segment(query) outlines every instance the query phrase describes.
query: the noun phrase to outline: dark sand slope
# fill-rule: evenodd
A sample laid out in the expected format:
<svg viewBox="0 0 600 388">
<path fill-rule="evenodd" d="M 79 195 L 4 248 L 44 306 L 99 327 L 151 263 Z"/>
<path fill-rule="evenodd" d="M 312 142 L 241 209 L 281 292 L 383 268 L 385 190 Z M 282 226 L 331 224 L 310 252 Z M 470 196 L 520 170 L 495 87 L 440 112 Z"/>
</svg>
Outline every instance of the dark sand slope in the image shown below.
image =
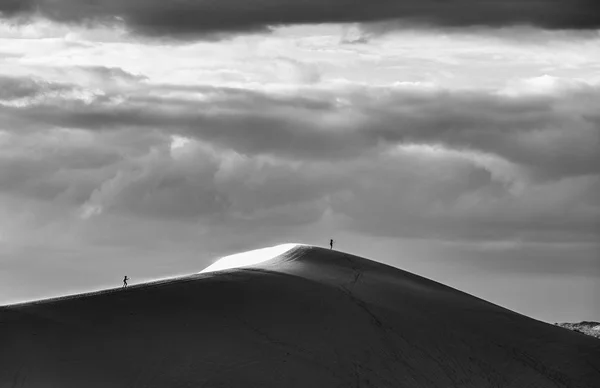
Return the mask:
<svg viewBox="0 0 600 388">
<path fill-rule="evenodd" d="M 324 249 L 300 246 L 275 259 L 249 267 L 193 276 L 120 290 L 0 308 L 0 387 L 82 388 L 87 387 L 303 387 L 570 387 L 600 388 L 600 340 L 533 320 L 445 286 L 394 268 L 354 256 Z"/>
</svg>

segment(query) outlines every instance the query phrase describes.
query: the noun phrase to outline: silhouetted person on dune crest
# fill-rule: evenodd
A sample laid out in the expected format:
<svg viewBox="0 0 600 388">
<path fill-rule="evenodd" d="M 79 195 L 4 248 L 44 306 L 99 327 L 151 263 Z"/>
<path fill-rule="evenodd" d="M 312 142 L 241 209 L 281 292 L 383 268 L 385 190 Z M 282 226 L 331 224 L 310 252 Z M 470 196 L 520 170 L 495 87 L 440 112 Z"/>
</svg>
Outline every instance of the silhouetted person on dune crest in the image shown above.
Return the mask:
<svg viewBox="0 0 600 388">
<path fill-rule="evenodd" d="M 333 249 L 333 245 L 334 241 L 333 239 L 330 239 L 330 249 Z"/>
<path fill-rule="evenodd" d="M 127 281 L 130 279 L 126 276 L 124 276 L 123 280 L 123 284 L 122 288 L 126 288 L 128 286 Z"/>
</svg>

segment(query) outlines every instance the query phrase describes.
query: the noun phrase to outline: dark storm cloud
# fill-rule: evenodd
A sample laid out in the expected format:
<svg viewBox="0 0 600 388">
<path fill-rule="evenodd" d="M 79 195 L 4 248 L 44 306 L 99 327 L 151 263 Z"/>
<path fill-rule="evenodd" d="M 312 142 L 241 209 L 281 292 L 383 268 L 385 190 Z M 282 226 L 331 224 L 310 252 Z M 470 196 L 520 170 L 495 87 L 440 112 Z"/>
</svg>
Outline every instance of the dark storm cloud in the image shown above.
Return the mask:
<svg viewBox="0 0 600 388">
<path fill-rule="evenodd" d="M 552 29 L 592 29 L 600 27 L 600 4 L 594 0 L 524 0 L 518 1 L 496 0 L 458 0 L 450 1 L 428 0 L 419 1 L 405 0 L 396 1 L 384 0 L 361 1 L 345 0 L 317 0 L 297 1 L 263 0 L 256 2 L 236 0 L 204 1 L 122 0 L 107 0 L 100 2 L 89 0 L 1 0 L 0 11 L 5 17 L 14 18 L 25 17 L 36 14 L 58 22 L 70 23 L 109 22 L 123 21 L 129 28 L 140 34 L 151 36 L 187 37 L 212 33 L 268 30 L 269 26 L 288 24 L 340 22 L 373 22 L 396 19 L 412 24 L 434 25 L 443 27 L 529 25 Z"/>
</svg>

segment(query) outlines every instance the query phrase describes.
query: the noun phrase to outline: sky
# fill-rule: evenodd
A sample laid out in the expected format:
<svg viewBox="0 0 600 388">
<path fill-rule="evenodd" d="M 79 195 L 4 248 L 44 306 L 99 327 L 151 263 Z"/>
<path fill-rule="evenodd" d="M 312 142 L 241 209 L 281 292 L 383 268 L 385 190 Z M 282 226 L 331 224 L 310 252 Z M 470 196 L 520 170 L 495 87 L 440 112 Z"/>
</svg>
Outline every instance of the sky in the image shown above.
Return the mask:
<svg viewBox="0 0 600 388">
<path fill-rule="evenodd" d="M 335 248 L 408 270 L 546 322 L 600 320 L 600 59 L 600 3 L 594 0 L 450 1 L 258 0 L 182 1 L 0 0 L 0 304 L 118 286 L 126 273 L 131 284 L 155 278 L 201 271 L 221 256 L 288 242 L 326 246 L 334 238 Z"/>
</svg>

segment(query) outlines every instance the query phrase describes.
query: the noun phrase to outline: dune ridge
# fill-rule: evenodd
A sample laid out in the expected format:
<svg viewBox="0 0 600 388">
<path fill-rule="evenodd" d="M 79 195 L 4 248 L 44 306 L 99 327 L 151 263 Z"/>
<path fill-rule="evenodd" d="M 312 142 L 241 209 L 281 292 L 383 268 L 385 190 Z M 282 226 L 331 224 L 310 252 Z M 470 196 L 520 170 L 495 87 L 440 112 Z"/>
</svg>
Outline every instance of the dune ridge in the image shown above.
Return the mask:
<svg viewBox="0 0 600 388">
<path fill-rule="evenodd" d="M 229 387 L 588 387 L 600 387 L 600 341 L 529 318 L 441 284 L 393 267 L 334 250 L 298 245 L 264 261 L 241 267 L 202 273 L 122 290 L 0 308 L 0 387 Z"/>
</svg>

